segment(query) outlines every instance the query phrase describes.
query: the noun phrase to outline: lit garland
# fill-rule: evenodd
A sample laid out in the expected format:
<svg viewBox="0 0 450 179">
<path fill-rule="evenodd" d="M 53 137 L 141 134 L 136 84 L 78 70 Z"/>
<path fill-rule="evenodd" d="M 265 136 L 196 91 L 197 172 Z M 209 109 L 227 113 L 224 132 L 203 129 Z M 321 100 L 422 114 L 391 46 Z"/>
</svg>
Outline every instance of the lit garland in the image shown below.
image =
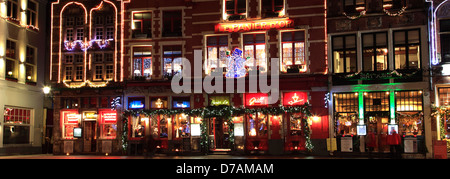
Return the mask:
<svg viewBox="0 0 450 179">
<path fill-rule="evenodd" d="M 432 112 L 431 116 L 437 117 L 436 118 L 436 120 L 440 120 L 440 135 L 441 139 L 439 140 L 442 140 L 446 138 L 445 136 L 446 134 L 446 129 L 445 124 L 446 118 L 450 116 L 450 107 L 446 106 L 442 106 L 438 107 L 432 106 Z M 437 119 L 437 118 L 439 114 L 440 119 Z"/>
<path fill-rule="evenodd" d="M 343 12 L 343 15 L 348 18 L 348 19 L 353 20 L 357 19 L 365 15 L 366 15 L 366 10 L 364 10 L 360 12 L 359 15 L 352 16 L 348 16 L 346 12 Z"/>
<path fill-rule="evenodd" d="M 405 11 L 407 7 L 405 6 L 403 7 L 398 11 L 396 13 L 392 13 L 387 10 L 388 9 L 383 9 L 383 10 L 387 15 L 395 17 L 395 16 L 399 16 L 403 14 Z"/>
<path fill-rule="evenodd" d="M 108 81 L 101 83 L 103 84 L 95 84 L 92 82 L 88 80 L 87 81 L 80 83 L 82 84 L 76 85 L 72 85 L 67 83 L 67 81 L 63 81 L 63 83 L 66 87 L 71 88 L 78 88 L 85 87 L 87 84 L 87 86 L 95 88 L 106 87 L 111 80 L 106 80 Z"/>
<path fill-rule="evenodd" d="M 311 117 L 310 107 L 308 103 L 303 104 L 305 105 L 299 106 L 291 106 L 287 107 L 283 106 L 276 107 L 260 108 L 248 109 L 250 108 L 239 108 L 231 106 L 211 106 L 202 108 L 192 109 L 162 109 L 140 110 L 125 110 L 122 115 L 126 118 L 132 116 L 136 116 L 143 115 L 147 116 L 158 115 L 166 115 L 185 114 L 194 117 L 200 117 L 204 119 L 216 117 L 220 117 L 226 120 L 229 126 L 230 132 L 230 142 L 232 146 L 234 143 L 234 125 L 232 121 L 232 117 L 241 116 L 247 114 L 260 112 L 261 113 L 272 115 L 279 115 L 287 113 L 302 113 L 306 117 L 302 118 L 302 121 L 305 125 L 305 130 L 304 134 L 306 139 L 305 146 L 308 151 L 312 151 L 313 147 L 310 137 L 310 130 L 308 122 L 309 117 Z M 206 133 L 208 125 L 206 124 L 207 120 L 202 120 L 201 129 L 202 131 L 200 144 L 203 152 L 205 152 L 209 150 L 208 134 Z M 126 135 L 125 130 L 123 135 Z"/>
</svg>

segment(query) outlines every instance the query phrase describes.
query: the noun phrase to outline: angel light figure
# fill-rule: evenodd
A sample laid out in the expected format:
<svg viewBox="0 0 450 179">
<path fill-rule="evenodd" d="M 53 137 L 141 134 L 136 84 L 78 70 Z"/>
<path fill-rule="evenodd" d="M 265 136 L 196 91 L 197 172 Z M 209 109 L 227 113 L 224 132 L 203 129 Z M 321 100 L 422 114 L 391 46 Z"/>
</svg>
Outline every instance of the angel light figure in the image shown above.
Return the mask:
<svg viewBox="0 0 450 179">
<path fill-rule="evenodd" d="M 227 72 L 225 76 L 228 78 L 237 78 L 244 77 L 246 74 L 245 63 L 246 59 L 242 58 L 243 51 L 241 49 L 237 48 L 236 48 L 231 55 L 228 56 L 227 63 Z"/>
</svg>

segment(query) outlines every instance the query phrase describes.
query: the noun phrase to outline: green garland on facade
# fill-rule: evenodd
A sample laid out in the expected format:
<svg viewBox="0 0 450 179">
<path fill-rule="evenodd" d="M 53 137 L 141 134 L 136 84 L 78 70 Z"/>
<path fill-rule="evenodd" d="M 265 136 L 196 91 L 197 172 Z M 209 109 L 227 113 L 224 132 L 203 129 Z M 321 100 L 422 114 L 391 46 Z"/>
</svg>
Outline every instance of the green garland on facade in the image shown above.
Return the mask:
<svg viewBox="0 0 450 179">
<path fill-rule="evenodd" d="M 128 124 L 128 119 L 124 117 L 122 118 L 123 122 L 123 133 L 121 141 L 122 139 L 122 147 L 123 151 L 127 152 L 125 151 L 127 151 L 128 143 L 128 132 L 127 128 Z"/>
<path fill-rule="evenodd" d="M 279 115 L 287 113 L 301 113 L 306 116 L 302 119 L 305 126 L 305 130 L 304 134 L 306 139 L 306 149 L 310 152 L 313 148 L 310 137 L 310 130 L 308 120 L 311 115 L 309 104 L 305 103 L 304 105 L 300 106 L 291 106 L 287 107 L 283 106 L 262 108 L 239 108 L 232 106 L 210 106 L 202 108 L 192 109 L 168 109 L 146 110 L 125 110 L 123 113 L 124 118 L 131 116 L 136 116 L 143 115 L 147 116 L 156 115 L 172 115 L 184 113 L 185 114 L 194 117 L 201 117 L 202 119 L 206 119 L 215 117 L 219 117 L 224 119 L 227 123 L 230 130 L 230 138 L 229 140 L 232 146 L 234 143 L 234 125 L 232 121 L 232 117 L 241 116 L 245 114 L 255 113 L 258 112 L 271 115 Z M 203 152 L 208 151 L 209 147 L 209 137 L 207 133 L 207 120 L 202 120 L 201 127 L 202 132 L 200 144 Z M 124 133 L 122 140 L 124 149 L 126 147 L 126 132 L 126 127 L 124 127 Z M 128 121 L 124 119 L 124 123 Z"/>
</svg>

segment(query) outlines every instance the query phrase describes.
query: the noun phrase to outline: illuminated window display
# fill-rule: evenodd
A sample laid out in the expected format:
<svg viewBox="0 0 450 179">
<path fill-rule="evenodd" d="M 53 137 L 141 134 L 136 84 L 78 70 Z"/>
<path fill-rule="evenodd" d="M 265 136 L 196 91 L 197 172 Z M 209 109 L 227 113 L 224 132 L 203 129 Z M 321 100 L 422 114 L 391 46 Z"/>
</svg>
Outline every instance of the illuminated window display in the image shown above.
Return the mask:
<svg viewBox="0 0 450 179">
<path fill-rule="evenodd" d="M 100 116 L 100 137 L 104 139 L 114 139 L 116 138 L 117 128 L 117 112 L 112 110 L 105 110 L 99 112 Z"/>
<path fill-rule="evenodd" d="M 386 32 L 382 32 L 378 33 L 362 34 L 363 54 L 363 71 L 379 71 L 388 70 L 388 56 L 387 37 L 387 33 Z"/>
<path fill-rule="evenodd" d="M 294 31 L 290 32 L 283 32 L 282 35 L 282 62 L 281 71 L 285 73 L 293 73 L 306 72 L 305 53 L 305 31 Z"/>
<path fill-rule="evenodd" d="M 169 116 L 167 115 L 153 115 L 151 118 L 151 134 L 155 139 L 168 138 L 168 121 L 170 121 L 171 120 Z"/>
<path fill-rule="evenodd" d="M 152 47 L 150 46 L 148 47 L 134 47 L 133 50 L 133 76 L 136 77 L 144 77 L 148 79 L 151 77 L 152 73 Z"/>
<path fill-rule="evenodd" d="M 30 141 L 29 137 L 30 133 L 30 125 L 32 122 L 33 110 L 24 108 L 12 107 L 4 106 L 4 115 L 3 138 L 3 144 L 28 144 Z"/>
<path fill-rule="evenodd" d="M 358 93 L 336 93 L 332 96 L 334 96 L 334 104 L 335 110 L 334 108 L 336 119 L 335 117 L 336 125 L 337 135 L 343 136 L 348 135 L 356 135 L 357 130 L 356 129 L 357 124 L 358 122 L 357 115 L 356 115 L 358 111 Z"/>
<path fill-rule="evenodd" d="M 215 69 L 219 68 L 223 68 L 223 72 L 226 72 L 227 62 L 228 41 L 228 37 L 229 36 L 226 35 L 222 36 L 215 36 L 207 37 L 207 66 L 209 70 L 206 70 L 206 73 L 209 73 L 210 70 L 212 73 Z"/>
<path fill-rule="evenodd" d="M 188 115 L 184 114 L 175 114 L 173 120 L 173 138 L 177 139 L 178 138 L 183 138 L 190 137 L 190 121 Z"/>
<path fill-rule="evenodd" d="M 79 115 L 77 110 L 66 110 L 64 111 L 61 112 L 62 121 L 61 119 L 62 127 L 62 137 L 65 139 L 73 139 L 73 133 L 74 128 L 78 128 L 79 127 L 79 123 L 81 119 L 81 116 Z"/>
<path fill-rule="evenodd" d="M 398 134 L 406 136 L 418 136 L 423 135 L 423 131 L 424 127 L 423 122 L 423 100 L 422 91 L 396 91 L 395 94 L 396 102 L 397 116 L 399 125 Z"/>
<path fill-rule="evenodd" d="M 248 67 L 248 70 L 258 70 L 261 72 L 266 72 L 267 70 L 266 48 L 265 35 L 266 34 L 245 34 L 243 35 L 244 41 L 244 58 L 248 60 L 245 62 L 247 67 Z"/>
<path fill-rule="evenodd" d="M 163 55 L 164 63 L 163 69 L 164 73 L 164 76 L 168 77 L 171 76 L 177 75 L 177 74 L 181 75 L 182 67 L 181 68 L 182 62 L 182 55 L 181 46 L 164 46 L 163 48 L 164 50 L 163 51 L 164 57 Z"/>
<path fill-rule="evenodd" d="M 267 119 L 267 115 L 264 114 L 260 112 L 257 113 L 249 114 L 247 116 L 248 127 L 247 125 L 247 135 L 250 137 L 267 137 L 268 133 L 268 126 Z"/>
<path fill-rule="evenodd" d="M 147 126 L 148 122 L 148 117 L 142 116 L 136 116 L 138 117 L 133 116 L 129 122 L 130 128 L 130 134 L 129 134 L 131 139 L 136 139 L 143 138 L 145 135 L 145 127 Z"/>
</svg>

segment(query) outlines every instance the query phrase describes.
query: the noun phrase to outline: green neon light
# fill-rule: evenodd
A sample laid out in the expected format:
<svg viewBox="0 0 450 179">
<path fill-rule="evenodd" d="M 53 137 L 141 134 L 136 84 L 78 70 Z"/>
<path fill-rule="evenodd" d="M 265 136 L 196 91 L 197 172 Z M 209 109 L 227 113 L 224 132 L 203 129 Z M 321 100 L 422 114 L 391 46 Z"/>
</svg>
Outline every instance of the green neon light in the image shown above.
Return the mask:
<svg viewBox="0 0 450 179">
<path fill-rule="evenodd" d="M 392 91 L 390 93 L 390 102 L 389 100 L 390 108 L 390 117 L 391 119 L 395 119 L 395 93 L 396 92 Z"/>
<path fill-rule="evenodd" d="M 364 119 L 364 105 L 363 92 L 359 92 L 358 94 L 359 96 L 358 100 L 359 108 L 359 119 Z"/>
</svg>

